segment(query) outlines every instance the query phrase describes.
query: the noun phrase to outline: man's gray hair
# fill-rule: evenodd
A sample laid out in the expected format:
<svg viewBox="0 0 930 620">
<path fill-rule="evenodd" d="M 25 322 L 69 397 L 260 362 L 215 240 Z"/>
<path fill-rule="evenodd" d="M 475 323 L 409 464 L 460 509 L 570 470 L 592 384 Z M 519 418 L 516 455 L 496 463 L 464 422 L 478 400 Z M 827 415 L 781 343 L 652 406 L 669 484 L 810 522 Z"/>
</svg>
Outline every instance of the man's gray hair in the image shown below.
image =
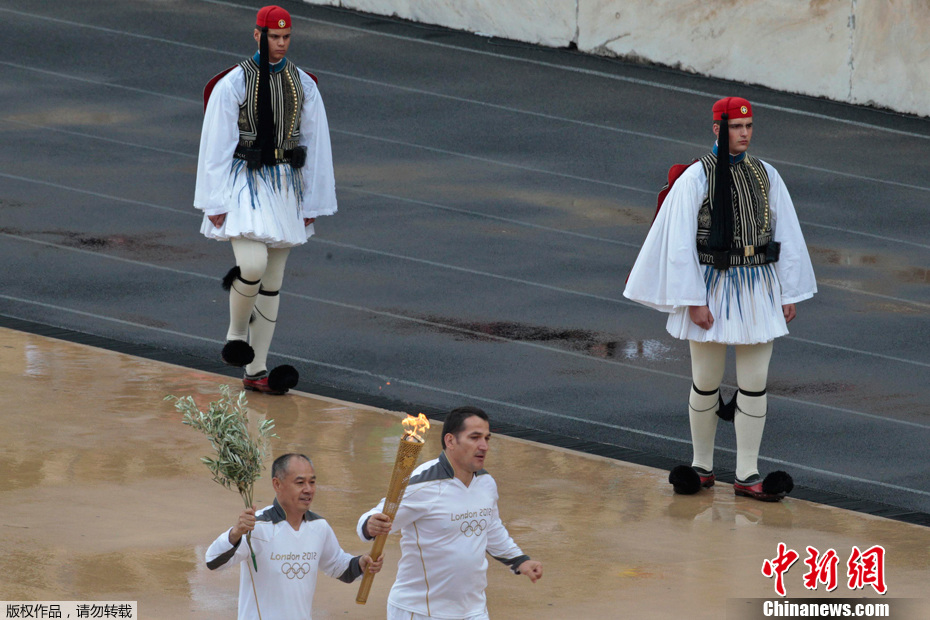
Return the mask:
<svg viewBox="0 0 930 620">
<path fill-rule="evenodd" d="M 272 478 L 284 479 L 283 477 L 288 471 L 290 460 L 295 457 L 301 458 L 308 462 L 311 466 L 313 465 L 311 459 L 306 455 L 298 453 L 287 453 L 276 458 L 273 463 L 272 468 Z"/>
</svg>

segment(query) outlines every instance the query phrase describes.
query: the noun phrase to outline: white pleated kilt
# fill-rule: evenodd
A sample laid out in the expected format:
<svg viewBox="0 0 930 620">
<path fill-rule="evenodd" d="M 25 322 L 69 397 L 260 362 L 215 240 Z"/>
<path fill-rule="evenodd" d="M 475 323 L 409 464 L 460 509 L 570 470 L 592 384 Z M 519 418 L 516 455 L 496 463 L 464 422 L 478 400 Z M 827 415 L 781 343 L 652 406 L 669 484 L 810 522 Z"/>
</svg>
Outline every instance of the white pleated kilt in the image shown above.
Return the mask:
<svg viewBox="0 0 930 620">
<path fill-rule="evenodd" d="M 233 238 L 245 238 L 263 242 L 274 248 L 292 247 L 305 243 L 314 232 L 313 223 L 305 227 L 301 210 L 302 192 L 302 177 L 300 171 L 286 163 L 250 171 L 243 160 L 234 159 L 225 191 L 225 204 L 229 206 L 223 227 L 214 227 L 205 214 L 200 231 L 209 239 L 226 240 Z"/>
<path fill-rule="evenodd" d="M 701 342 L 717 342 L 727 344 L 757 344 L 771 341 L 789 333 L 782 309 L 780 285 L 773 264 L 733 267 L 720 271 L 709 265 L 703 266 L 708 306 L 714 318 L 714 323 L 710 330 L 704 330 L 693 323 L 690 319 L 688 307 L 678 307 L 669 317 L 666 328 L 669 333 L 676 338 Z"/>
</svg>

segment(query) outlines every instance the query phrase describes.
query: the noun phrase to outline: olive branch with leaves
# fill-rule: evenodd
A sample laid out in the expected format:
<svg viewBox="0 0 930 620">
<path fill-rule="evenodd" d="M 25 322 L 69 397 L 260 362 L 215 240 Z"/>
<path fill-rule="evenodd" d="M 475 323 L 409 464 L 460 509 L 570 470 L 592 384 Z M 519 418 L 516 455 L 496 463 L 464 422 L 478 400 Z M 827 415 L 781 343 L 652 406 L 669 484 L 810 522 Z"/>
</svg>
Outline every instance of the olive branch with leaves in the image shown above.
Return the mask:
<svg viewBox="0 0 930 620">
<path fill-rule="evenodd" d="M 272 432 L 275 426 L 274 420 L 266 419 L 259 422 L 255 433 L 251 432 L 248 415 L 248 404 L 245 391 L 241 391 L 234 400 L 229 386 L 224 384 L 219 387 L 221 398 L 210 403 L 208 411 L 204 412 L 199 409 L 192 396 L 180 397 L 169 395 L 165 397 L 164 401 L 174 401 L 174 406 L 183 416 L 182 422 L 206 435 L 215 451 L 215 458 L 204 457 L 200 459 L 213 474 L 213 480 L 230 490 L 236 488 L 248 509 L 253 506 L 253 485 L 260 477 L 268 451 L 269 440 L 278 436 Z M 256 558 L 251 542 L 251 531 L 245 535 L 251 556 L 251 564 L 258 571 Z"/>
</svg>

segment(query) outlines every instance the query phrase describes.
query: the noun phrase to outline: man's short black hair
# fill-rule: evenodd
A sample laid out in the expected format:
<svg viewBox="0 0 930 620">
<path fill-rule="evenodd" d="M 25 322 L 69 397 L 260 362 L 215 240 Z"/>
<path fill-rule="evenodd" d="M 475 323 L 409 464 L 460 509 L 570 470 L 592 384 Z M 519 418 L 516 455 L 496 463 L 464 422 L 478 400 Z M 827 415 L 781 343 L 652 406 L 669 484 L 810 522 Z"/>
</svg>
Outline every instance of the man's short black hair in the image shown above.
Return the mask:
<svg viewBox="0 0 930 620">
<path fill-rule="evenodd" d="M 287 473 L 290 460 L 294 457 L 304 458 L 312 467 L 312 462 L 310 458 L 303 454 L 295 453 L 287 453 L 276 458 L 273 463 L 272 468 L 272 478 L 283 479 L 283 476 Z"/>
<path fill-rule="evenodd" d="M 450 412 L 445 419 L 442 430 L 442 448 L 446 449 L 445 436 L 449 433 L 456 435 L 463 429 L 466 420 L 472 416 L 476 416 L 489 423 L 488 415 L 482 409 L 472 406 L 465 406 L 454 409 Z"/>
</svg>

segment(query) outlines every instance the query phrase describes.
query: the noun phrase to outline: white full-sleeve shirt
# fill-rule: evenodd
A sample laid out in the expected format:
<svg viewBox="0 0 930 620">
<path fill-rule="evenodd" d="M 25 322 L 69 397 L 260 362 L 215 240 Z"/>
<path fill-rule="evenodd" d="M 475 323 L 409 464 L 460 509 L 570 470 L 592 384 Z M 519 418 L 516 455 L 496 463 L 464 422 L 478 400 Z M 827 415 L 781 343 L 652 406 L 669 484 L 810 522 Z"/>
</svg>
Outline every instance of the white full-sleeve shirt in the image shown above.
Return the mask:
<svg viewBox="0 0 930 620">
<path fill-rule="evenodd" d="M 362 574 L 358 556 L 354 557 L 342 550 L 329 523 L 317 514 L 308 511 L 304 516 L 299 529 L 295 530 L 286 520 L 284 511 L 275 499 L 273 505 L 259 510 L 256 515 L 256 524 L 251 536 L 251 543 L 256 556 L 258 571 L 251 566 L 249 548 L 244 536 L 235 547 L 228 542 L 229 530 L 221 534 L 210 546 L 204 557 L 210 570 L 226 570 L 240 566 L 240 579 L 238 605 L 238 620 L 258 620 L 259 616 L 255 601 L 257 591 L 261 618 L 279 620 L 310 620 L 312 616 L 312 603 L 319 571 L 348 583 Z"/>
<path fill-rule="evenodd" d="M 240 106 L 246 99 L 244 71 L 237 65 L 216 83 L 206 107 L 199 152 L 194 205 L 208 216 L 228 213 L 233 203 L 228 191 L 233 155 L 239 140 L 238 116 Z M 304 99 L 301 115 L 299 146 L 307 147 L 307 162 L 300 171 L 303 177 L 304 194 L 301 213 L 303 218 L 313 218 L 336 213 L 337 206 L 331 144 L 326 114 L 321 95 L 313 78 L 298 68 Z"/>
<path fill-rule="evenodd" d="M 397 577 L 389 596 L 389 603 L 403 610 L 440 619 L 460 619 L 486 612 L 487 554 L 508 565 L 514 572 L 528 558 L 513 541 L 499 517 L 497 485 L 489 473 L 483 470 L 476 473 L 467 487 L 457 479 L 445 454 L 441 453 L 440 457 L 422 464 L 413 472 L 393 522 L 393 531 L 401 534 L 401 553 Z M 363 529 L 369 517 L 383 511 L 384 499 L 377 506 L 360 517 L 357 531 L 363 540 L 368 540 Z"/>
<path fill-rule="evenodd" d="M 707 304 L 707 290 L 698 256 L 696 242 L 699 210 L 707 194 L 708 182 L 701 163 L 696 161 L 679 177 L 669 192 L 651 227 L 630 274 L 624 293 L 625 297 L 666 313 L 685 312 L 689 306 L 701 306 Z M 781 242 L 780 258 L 773 264 L 781 287 L 780 305 L 795 303 L 811 298 L 817 291 L 815 276 L 793 203 L 782 178 L 774 167 L 762 161 L 770 181 L 769 200 L 774 241 Z"/>
</svg>

